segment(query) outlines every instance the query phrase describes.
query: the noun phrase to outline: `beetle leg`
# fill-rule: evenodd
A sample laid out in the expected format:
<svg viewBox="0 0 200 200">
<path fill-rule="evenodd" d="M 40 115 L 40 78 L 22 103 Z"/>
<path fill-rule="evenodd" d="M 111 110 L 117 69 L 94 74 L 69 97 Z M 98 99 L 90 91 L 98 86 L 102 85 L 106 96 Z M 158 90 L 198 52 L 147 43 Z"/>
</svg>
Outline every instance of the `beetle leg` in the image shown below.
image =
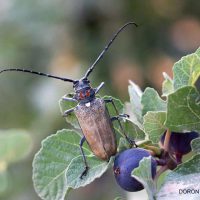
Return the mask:
<svg viewBox="0 0 200 200">
<path fill-rule="evenodd" d="M 121 118 L 129 118 L 131 117 L 127 114 L 119 114 L 118 117 Z"/>
<path fill-rule="evenodd" d="M 85 136 L 83 136 L 80 141 L 80 145 L 79 143 L 80 147 L 81 153 L 83 157 L 83 160 L 85 165 L 85 169 L 82 173 L 80 177 L 82 179 L 83 176 L 86 176 L 89 169 L 89 167 L 87 163 L 85 155 L 83 150 L 83 146 L 82 148 L 84 142 L 85 142 L 86 139 Z"/>
<path fill-rule="evenodd" d="M 76 108 L 72 108 L 70 109 L 65 111 L 63 115 L 61 116 L 66 117 L 71 113 L 75 111 L 73 110 Z"/>
<path fill-rule="evenodd" d="M 96 95 L 103 86 L 104 86 L 104 82 L 103 82 L 96 88 L 95 89 L 95 93 Z"/>
<path fill-rule="evenodd" d="M 62 97 L 63 100 L 73 102 L 78 102 L 76 99 L 67 97 Z"/>
<path fill-rule="evenodd" d="M 109 99 L 104 100 L 106 104 L 107 103 L 112 103 L 113 106 L 116 112 L 117 116 L 112 119 L 111 117 L 112 122 L 113 120 L 117 120 L 121 130 L 124 135 L 126 139 L 129 143 L 132 148 L 133 144 L 136 148 L 137 146 L 134 140 L 130 139 L 127 135 L 119 119 L 120 118 L 122 117 L 119 117 L 124 115 L 120 115 L 112 98 L 111 98 Z"/>
<path fill-rule="evenodd" d="M 86 140 L 85 136 L 84 135 L 81 139 L 79 144 L 81 152 L 85 166 L 85 168 L 80 177 L 82 180 L 83 176 L 86 176 L 89 169 L 89 167 L 87 163 L 87 162 L 83 149 L 83 144 Z M 67 115 L 68 114 L 74 111 L 75 108 L 71 108 L 73 109 L 70 109 L 64 112 L 66 113 L 67 111 Z"/>
<path fill-rule="evenodd" d="M 130 143 L 131 147 L 134 145 L 137 147 L 137 144 L 136 146 L 135 141 L 130 139 L 125 132 L 125 131 L 121 124 L 120 119 L 123 118 L 127 118 L 130 116 L 126 114 L 121 114 L 117 116 L 114 116 L 110 118 L 112 122 L 116 120 L 118 121 L 120 128 L 122 131 L 127 141 Z"/>
<path fill-rule="evenodd" d="M 111 121 L 119 120 L 121 118 L 129 118 L 129 115 L 127 114 L 119 114 L 121 115 L 111 117 Z"/>
</svg>

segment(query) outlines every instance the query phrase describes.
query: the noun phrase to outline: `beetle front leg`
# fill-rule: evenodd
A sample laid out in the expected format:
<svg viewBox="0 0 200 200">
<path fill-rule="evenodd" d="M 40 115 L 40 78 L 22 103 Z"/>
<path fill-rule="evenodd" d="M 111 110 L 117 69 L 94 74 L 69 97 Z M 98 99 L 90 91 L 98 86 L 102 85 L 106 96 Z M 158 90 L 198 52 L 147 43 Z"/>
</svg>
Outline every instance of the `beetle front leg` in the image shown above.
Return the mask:
<svg viewBox="0 0 200 200">
<path fill-rule="evenodd" d="M 74 111 L 76 107 L 75 108 L 71 108 L 71 109 L 65 111 L 62 116 L 65 117 L 67 117 L 70 113 L 74 112 Z"/>
<path fill-rule="evenodd" d="M 75 98 L 63 97 L 62 96 L 62 100 L 73 102 L 78 102 Z"/>
<path fill-rule="evenodd" d="M 104 100 L 106 104 L 107 103 L 112 103 L 113 106 L 116 112 L 117 116 L 116 116 L 112 118 L 111 117 L 111 121 L 117 120 L 121 130 L 124 135 L 126 139 L 130 144 L 130 146 L 136 145 L 134 146 L 137 147 L 137 146 L 134 140 L 130 139 L 127 135 L 120 121 L 120 118 L 124 117 L 122 116 L 127 116 L 125 117 L 129 116 L 125 114 L 123 115 L 124 114 L 119 114 L 119 113 L 115 104 L 112 98 L 111 98 L 109 99 Z"/>
<path fill-rule="evenodd" d="M 85 169 L 82 173 L 80 177 L 82 180 L 83 176 L 86 176 L 89 169 L 89 167 L 87 163 L 87 162 L 83 149 L 83 143 L 84 143 L 86 139 L 85 136 L 83 136 L 80 141 L 80 144 L 79 144 L 82 156 L 83 156 L 83 160 L 85 165 Z"/>
</svg>

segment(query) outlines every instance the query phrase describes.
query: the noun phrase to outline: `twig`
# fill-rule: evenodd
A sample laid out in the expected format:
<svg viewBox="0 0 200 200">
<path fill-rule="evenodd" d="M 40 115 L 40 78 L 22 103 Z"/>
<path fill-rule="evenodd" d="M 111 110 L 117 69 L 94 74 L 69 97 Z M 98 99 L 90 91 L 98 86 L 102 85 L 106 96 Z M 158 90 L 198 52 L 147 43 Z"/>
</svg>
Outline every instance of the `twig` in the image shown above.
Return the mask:
<svg viewBox="0 0 200 200">
<path fill-rule="evenodd" d="M 169 145 L 171 134 L 170 130 L 168 128 L 165 135 L 164 144 L 164 150 L 165 152 L 169 152 Z"/>
<path fill-rule="evenodd" d="M 168 170 L 168 166 L 166 165 L 162 166 L 161 166 L 157 172 L 156 173 L 156 174 L 154 178 L 155 182 L 157 182 L 159 177 L 164 171 Z"/>
</svg>

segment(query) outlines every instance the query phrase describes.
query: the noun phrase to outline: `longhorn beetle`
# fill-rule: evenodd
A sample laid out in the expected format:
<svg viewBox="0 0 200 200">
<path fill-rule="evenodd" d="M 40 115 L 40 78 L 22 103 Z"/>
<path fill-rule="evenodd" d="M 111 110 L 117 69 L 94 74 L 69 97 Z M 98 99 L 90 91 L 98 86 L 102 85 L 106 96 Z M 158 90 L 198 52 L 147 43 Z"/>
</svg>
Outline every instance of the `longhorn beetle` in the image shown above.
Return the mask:
<svg viewBox="0 0 200 200">
<path fill-rule="evenodd" d="M 116 154 L 117 149 L 117 145 L 113 127 L 112 121 L 117 120 L 119 124 L 119 126 L 128 142 L 132 145 L 134 144 L 136 147 L 134 140 L 129 139 L 124 130 L 120 121 L 120 118 L 125 118 L 129 116 L 125 114 L 119 114 L 114 102 L 113 99 L 109 99 L 105 100 L 101 98 L 96 98 L 96 95 L 99 91 L 104 85 L 104 81 L 96 88 L 92 88 L 88 79 L 88 77 L 94 69 L 97 64 L 103 57 L 105 53 L 109 48 L 120 32 L 124 29 L 129 25 L 135 25 L 137 28 L 137 24 L 133 22 L 129 22 L 125 24 L 116 32 L 92 65 L 81 79 L 77 80 L 61 77 L 43 73 L 25 69 L 13 68 L 5 69 L 0 71 L 0 73 L 8 71 L 15 71 L 24 72 L 57 79 L 67 82 L 73 83 L 73 87 L 75 92 L 72 98 L 64 97 L 63 96 L 63 100 L 77 102 L 77 106 L 68 110 L 66 110 L 62 116 L 67 117 L 70 113 L 74 112 L 76 116 L 83 134 L 82 138 L 79 145 L 85 166 L 83 173 L 81 174 L 81 178 L 86 175 L 89 168 L 83 149 L 83 144 L 85 140 L 86 140 L 95 156 L 103 160 L 108 160 L 111 156 Z M 111 117 L 108 112 L 106 105 L 107 103 L 111 103 L 115 110 L 117 116 Z"/>
</svg>

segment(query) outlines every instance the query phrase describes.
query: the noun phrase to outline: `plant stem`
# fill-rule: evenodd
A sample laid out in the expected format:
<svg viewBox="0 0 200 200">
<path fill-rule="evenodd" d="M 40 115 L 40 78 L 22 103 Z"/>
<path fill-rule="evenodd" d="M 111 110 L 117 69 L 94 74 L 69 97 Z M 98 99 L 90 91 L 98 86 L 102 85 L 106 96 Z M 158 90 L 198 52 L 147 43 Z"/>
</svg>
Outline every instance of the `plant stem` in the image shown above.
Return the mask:
<svg viewBox="0 0 200 200">
<path fill-rule="evenodd" d="M 168 168 L 166 164 L 165 166 L 161 166 L 160 168 L 156 173 L 155 179 L 154 177 L 155 182 L 157 182 L 160 175 L 167 170 L 168 170 Z"/>
<path fill-rule="evenodd" d="M 171 133 L 169 129 L 167 129 L 167 131 L 165 135 L 164 144 L 164 150 L 165 152 L 169 152 L 169 145 L 171 134 Z"/>
</svg>

